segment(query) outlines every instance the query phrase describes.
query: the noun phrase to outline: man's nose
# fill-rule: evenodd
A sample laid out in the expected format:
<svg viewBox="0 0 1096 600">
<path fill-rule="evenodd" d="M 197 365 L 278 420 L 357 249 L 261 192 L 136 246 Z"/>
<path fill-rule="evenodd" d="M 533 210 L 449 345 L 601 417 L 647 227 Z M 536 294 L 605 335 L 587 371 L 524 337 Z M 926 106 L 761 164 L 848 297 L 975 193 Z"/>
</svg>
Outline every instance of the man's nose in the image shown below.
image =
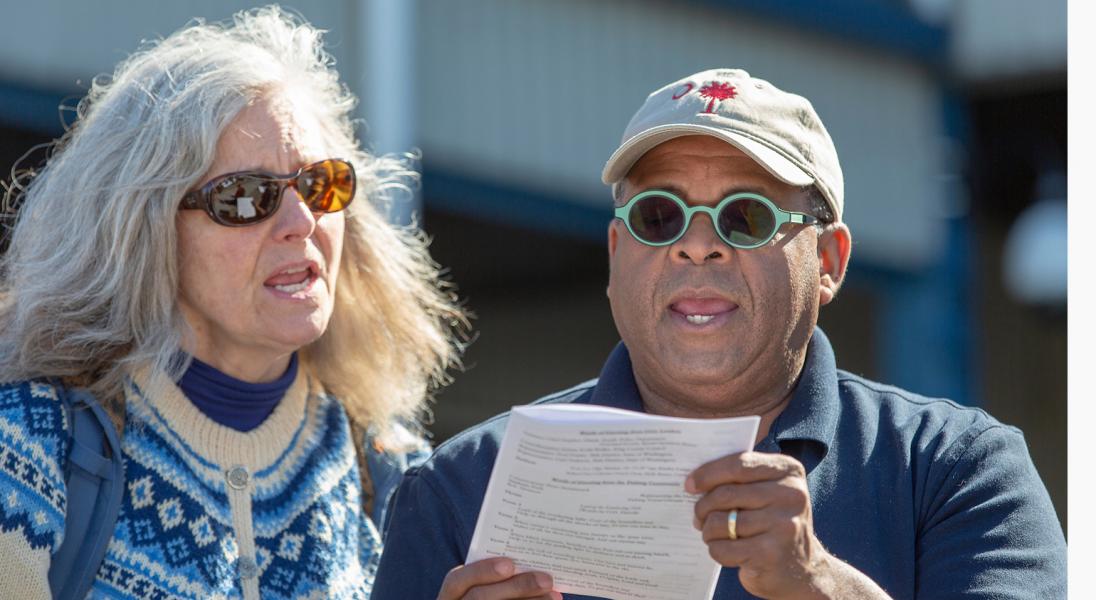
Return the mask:
<svg viewBox="0 0 1096 600">
<path fill-rule="evenodd" d="M 718 235 L 715 229 L 715 224 L 709 215 L 705 213 L 699 213 L 694 215 L 684 235 L 672 245 L 671 254 L 674 259 L 691 262 L 699 266 L 710 261 L 720 261 L 729 259 L 729 252 L 730 248 Z"/>
</svg>

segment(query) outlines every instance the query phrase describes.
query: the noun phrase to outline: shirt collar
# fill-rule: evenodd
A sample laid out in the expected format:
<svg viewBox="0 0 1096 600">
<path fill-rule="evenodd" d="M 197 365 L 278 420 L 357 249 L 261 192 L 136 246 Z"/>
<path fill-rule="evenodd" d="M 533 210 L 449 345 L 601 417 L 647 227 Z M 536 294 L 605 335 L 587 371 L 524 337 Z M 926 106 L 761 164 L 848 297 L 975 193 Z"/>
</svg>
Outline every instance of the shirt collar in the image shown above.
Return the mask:
<svg viewBox="0 0 1096 600">
<path fill-rule="evenodd" d="M 817 444 L 814 460 L 804 461 L 813 463 L 825 456 L 835 434 L 840 411 L 835 357 L 829 341 L 820 328 L 816 328 L 809 343 L 803 368 L 788 405 L 774 422 L 767 437 L 759 446 L 790 443 L 803 440 Z M 628 350 L 621 341 L 612 351 L 601 372 L 597 383 L 591 394 L 576 401 L 644 412 L 642 401 L 635 382 Z M 815 465 L 807 464 L 808 470 Z"/>
<path fill-rule="evenodd" d="M 816 328 L 810 340 L 801 374 L 788 405 L 777 418 L 770 429 L 769 437 L 782 445 L 786 442 L 801 440 L 816 442 L 821 445 L 819 460 L 828 450 L 836 433 L 840 410 L 840 405 L 835 356 L 830 342 L 820 328 Z"/>
<path fill-rule="evenodd" d="M 598 381 L 592 393 L 579 401 L 640 412 L 645 412 L 635 380 L 629 353 L 622 341 L 612 351 L 599 376 Z"/>
</svg>

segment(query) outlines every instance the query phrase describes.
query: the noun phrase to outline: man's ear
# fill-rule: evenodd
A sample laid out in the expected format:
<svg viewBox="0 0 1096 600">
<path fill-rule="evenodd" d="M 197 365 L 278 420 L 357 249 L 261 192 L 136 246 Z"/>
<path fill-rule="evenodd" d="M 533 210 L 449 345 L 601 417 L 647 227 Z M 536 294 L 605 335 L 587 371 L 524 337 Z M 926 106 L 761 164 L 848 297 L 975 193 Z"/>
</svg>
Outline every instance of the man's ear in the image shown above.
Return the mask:
<svg viewBox="0 0 1096 600">
<path fill-rule="evenodd" d="M 620 233 L 617 225 L 618 219 L 614 217 L 609 219 L 608 228 L 608 247 L 610 263 L 610 269 L 612 266 L 611 262 L 615 254 Z M 624 191 L 625 186 L 629 184 L 627 178 L 612 185 L 612 190 L 613 204 L 614 210 L 618 205 L 619 199 Z"/>
<path fill-rule="evenodd" d="M 819 234 L 818 243 L 819 269 L 819 305 L 826 305 L 834 299 L 843 281 L 847 268 L 851 252 L 851 234 L 847 226 L 843 223 L 837 223 L 826 225 Z"/>
</svg>

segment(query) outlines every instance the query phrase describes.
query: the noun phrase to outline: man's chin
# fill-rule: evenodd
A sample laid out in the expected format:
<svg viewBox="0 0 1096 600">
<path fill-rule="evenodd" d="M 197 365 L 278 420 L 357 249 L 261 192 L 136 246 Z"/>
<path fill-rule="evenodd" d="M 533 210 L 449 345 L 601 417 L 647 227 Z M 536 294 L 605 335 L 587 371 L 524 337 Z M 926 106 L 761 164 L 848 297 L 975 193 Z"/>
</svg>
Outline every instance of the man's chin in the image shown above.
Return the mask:
<svg viewBox="0 0 1096 600">
<path fill-rule="evenodd" d="M 742 364 L 742 357 L 746 355 L 741 350 L 729 347 L 728 336 L 691 336 L 685 339 L 678 336 L 673 336 L 665 339 L 654 352 L 654 359 L 659 365 L 673 366 L 675 371 L 672 376 L 691 380 L 708 378 L 719 381 L 727 381 L 729 373 L 735 373 Z"/>
<path fill-rule="evenodd" d="M 741 366 L 725 353 L 711 353 L 694 352 L 686 354 L 679 353 L 674 356 L 655 356 L 656 367 L 668 387 L 680 387 L 685 389 L 726 387 L 729 381 L 736 379 Z"/>
</svg>

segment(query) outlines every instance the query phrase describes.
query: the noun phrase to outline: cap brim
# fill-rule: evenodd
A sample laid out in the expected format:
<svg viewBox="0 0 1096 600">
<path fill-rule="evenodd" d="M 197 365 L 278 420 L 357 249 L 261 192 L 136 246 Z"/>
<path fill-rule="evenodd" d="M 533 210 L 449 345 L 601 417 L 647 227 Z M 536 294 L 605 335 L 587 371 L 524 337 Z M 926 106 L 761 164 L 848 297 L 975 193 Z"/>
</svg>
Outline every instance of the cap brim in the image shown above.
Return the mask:
<svg viewBox="0 0 1096 600">
<path fill-rule="evenodd" d="M 675 124 L 655 127 L 644 131 L 634 136 L 622 144 L 607 161 L 602 173 L 602 183 L 610 185 L 622 180 L 638 160 L 648 151 L 662 143 L 675 138 L 691 135 L 705 135 L 718 138 L 734 146 L 749 156 L 779 180 L 792 185 L 801 186 L 813 184 L 814 178 L 776 151 L 748 137 L 729 131 L 699 125 Z"/>
</svg>

